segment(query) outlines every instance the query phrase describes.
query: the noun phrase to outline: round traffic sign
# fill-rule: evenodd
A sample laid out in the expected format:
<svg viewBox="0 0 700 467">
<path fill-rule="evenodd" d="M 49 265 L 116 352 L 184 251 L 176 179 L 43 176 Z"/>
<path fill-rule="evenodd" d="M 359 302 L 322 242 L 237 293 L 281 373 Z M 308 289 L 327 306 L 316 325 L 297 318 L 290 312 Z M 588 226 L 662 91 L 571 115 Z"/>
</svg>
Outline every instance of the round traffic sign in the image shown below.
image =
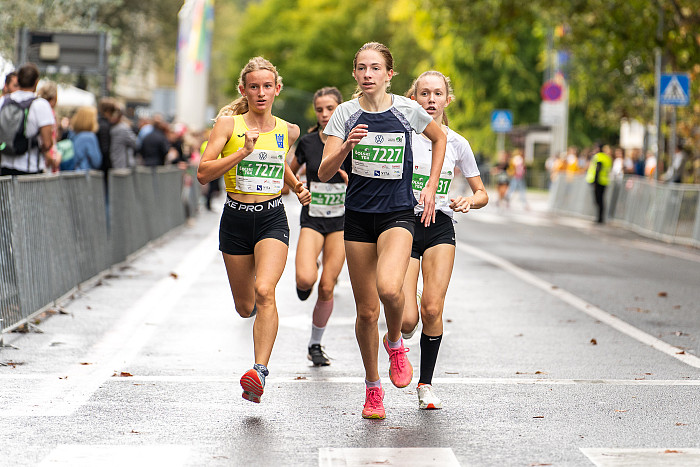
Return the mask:
<svg viewBox="0 0 700 467">
<path fill-rule="evenodd" d="M 544 101 L 557 101 L 561 99 L 563 91 L 562 86 L 551 80 L 544 83 L 541 89 L 541 96 Z"/>
</svg>

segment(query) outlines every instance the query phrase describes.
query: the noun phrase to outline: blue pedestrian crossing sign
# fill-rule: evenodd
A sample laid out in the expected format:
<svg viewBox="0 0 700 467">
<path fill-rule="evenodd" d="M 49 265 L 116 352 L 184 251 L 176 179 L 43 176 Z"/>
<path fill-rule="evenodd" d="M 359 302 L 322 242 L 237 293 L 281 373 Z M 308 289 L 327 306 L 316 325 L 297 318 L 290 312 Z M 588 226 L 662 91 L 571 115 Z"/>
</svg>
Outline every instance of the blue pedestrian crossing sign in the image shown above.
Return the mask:
<svg viewBox="0 0 700 467">
<path fill-rule="evenodd" d="M 662 74 L 660 81 L 660 104 L 664 105 L 683 106 L 688 105 L 690 100 L 689 95 L 689 76 L 686 74 Z"/>
<path fill-rule="evenodd" d="M 491 115 L 491 126 L 493 131 L 499 133 L 505 133 L 511 131 L 513 124 L 513 119 L 512 112 L 508 110 L 494 110 Z"/>
</svg>

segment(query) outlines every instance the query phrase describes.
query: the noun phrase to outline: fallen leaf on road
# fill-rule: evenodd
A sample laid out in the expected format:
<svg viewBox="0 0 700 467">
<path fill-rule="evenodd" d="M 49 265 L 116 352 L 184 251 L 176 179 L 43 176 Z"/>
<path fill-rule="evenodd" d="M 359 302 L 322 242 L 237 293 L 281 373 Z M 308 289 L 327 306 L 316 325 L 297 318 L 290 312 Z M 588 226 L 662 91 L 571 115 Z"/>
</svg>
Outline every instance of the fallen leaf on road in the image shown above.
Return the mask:
<svg viewBox="0 0 700 467">
<path fill-rule="evenodd" d="M 178 279 L 178 274 L 177 274 L 173 272 L 171 272 L 170 275 L 173 279 Z"/>
<path fill-rule="evenodd" d="M 523 334 L 521 333 L 514 336 L 515 337 L 523 337 Z"/>
<path fill-rule="evenodd" d="M 671 454 L 682 453 L 682 451 L 672 450 L 668 449 L 663 452 L 666 454 Z"/>
<path fill-rule="evenodd" d="M 90 365 L 93 363 L 85 362 L 80 362 L 80 365 Z"/>
<path fill-rule="evenodd" d="M 534 419 L 543 419 L 546 417 L 542 416 L 533 416 Z"/>
<path fill-rule="evenodd" d="M 593 345 L 597 345 L 597 340 L 594 338 L 593 337 L 590 341 L 591 344 Z"/>
<path fill-rule="evenodd" d="M 63 380 L 64 379 L 68 379 L 68 376 L 63 376 L 65 377 L 59 377 L 59 379 Z"/>
<path fill-rule="evenodd" d="M 679 423 L 674 424 L 677 426 L 687 426 L 687 424 L 678 422 Z"/>
<path fill-rule="evenodd" d="M 127 372 L 123 372 L 117 373 L 116 372 L 111 376 L 116 377 L 132 377 L 133 375 Z"/>
<path fill-rule="evenodd" d="M 131 433 L 135 434 L 139 434 L 141 433 L 132 429 L 131 432 Z"/>
<path fill-rule="evenodd" d="M 658 293 L 658 296 L 661 297 L 666 297 L 668 296 L 667 292 L 663 291 L 662 291 Z"/>
<path fill-rule="evenodd" d="M 616 409 L 615 412 L 622 413 L 626 412 L 629 410 L 627 409 L 623 410 L 619 409 Z"/>
<path fill-rule="evenodd" d="M 446 322 L 448 323 L 452 323 L 452 319 L 447 319 Z"/>
<path fill-rule="evenodd" d="M 676 354 L 680 355 L 684 355 L 687 353 L 683 350 L 679 352 L 676 352 Z"/>
<path fill-rule="evenodd" d="M 546 374 L 544 375 L 548 374 L 548 373 L 541 371 L 537 371 L 536 370 L 535 375 Z"/>
<path fill-rule="evenodd" d="M 303 376 L 298 376 L 293 379 L 297 380 L 306 380 L 307 378 Z"/>
</svg>

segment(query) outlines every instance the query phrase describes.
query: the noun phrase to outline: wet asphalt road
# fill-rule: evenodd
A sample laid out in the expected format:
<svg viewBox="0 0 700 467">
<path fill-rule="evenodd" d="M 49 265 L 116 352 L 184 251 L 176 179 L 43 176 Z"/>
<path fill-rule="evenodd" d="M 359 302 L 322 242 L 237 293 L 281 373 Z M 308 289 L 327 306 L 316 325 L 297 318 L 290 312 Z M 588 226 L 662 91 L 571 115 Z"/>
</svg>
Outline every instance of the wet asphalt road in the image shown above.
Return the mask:
<svg viewBox="0 0 700 467">
<path fill-rule="evenodd" d="M 0 387 L 0 465 L 183 465 L 187 466 L 266 465 L 487 465 L 700 465 L 700 291 L 700 252 L 644 239 L 611 226 L 597 227 L 585 220 L 552 217 L 545 212 L 546 198 L 532 193 L 531 210 L 486 208 L 461 217 L 457 228 L 458 249 L 454 274 L 446 299 L 445 334 L 433 383 L 446 408 L 428 412 L 418 410 L 414 384 L 400 390 L 389 383 L 387 357 L 380 348 L 387 420 L 370 422 L 360 417 L 364 396 L 362 364 L 354 335 L 354 304 L 346 270 L 341 275 L 324 346 L 333 360 L 329 368 L 312 368 L 305 356 L 315 295 L 300 303 L 294 291 L 294 247 L 277 291 L 280 325 L 263 401 L 258 405 L 242 400 L 238 379 L 252 364 L 251 321 L 236 316 L 217 244 L 218 213 L 202 212 L 195 224 L 172 233 L 64 304 L 65 314 L 54 314 L 39 325 L 44 334 L 8 334 L 4 343 L 18 347 L 0 350 Z M 288 197 L 286 203 L 295 246 L 299 207 Z M 408 341 L 410 361 L 419 366 L 419 335 Z"/>
</svg>

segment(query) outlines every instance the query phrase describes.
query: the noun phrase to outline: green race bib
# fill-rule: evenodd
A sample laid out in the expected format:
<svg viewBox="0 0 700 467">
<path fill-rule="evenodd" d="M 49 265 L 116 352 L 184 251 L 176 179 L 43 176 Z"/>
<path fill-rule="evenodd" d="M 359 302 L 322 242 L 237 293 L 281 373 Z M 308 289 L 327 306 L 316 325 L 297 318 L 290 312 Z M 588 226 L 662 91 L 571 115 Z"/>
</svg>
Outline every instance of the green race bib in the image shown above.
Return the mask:
<svg viewBox="0 0 700 467">
<path fill-rule="evenodd" d="M 385 133 L 369 132 L 352 150 L 352 173 L 365 177 L 381 179 L 402 179 L 405 147 L 405 133 Z"/>
<path fill-rule="evenodd" d="M 333 183 L 311 182 L 310 189 L 312 198 L 309 207 L 309 215 L 313 217 L 322 217 L 327 218 L 344 216 L 345 209 L 344 205 L 346 192 L 346 185 L 343 183 Z"/>
<path fill-rule="evenodd" d="M 438 187 L 436 194 L 436 209 L 449 206 L 449 189 L 454 174 L 452 170 L 443 170 L 440 175 Z M 426 164 L 415 164 L 412 179 L 412 186 L 414 195 L 417 201 L 420 199 L 420 193 L 428 181 L 430 174 L 430 165 Z"/>
<path fill-rule="evenodd" d="M 285 160 L 285 154 L 283 151 L 265 150 L 257 150 L 257 149 L 236 165 L 236 188 L 244 192 L 255 193 L 268 193 L 273 194 L 279 192 L 283 186 L 284 182 Z"/>
</svg>

